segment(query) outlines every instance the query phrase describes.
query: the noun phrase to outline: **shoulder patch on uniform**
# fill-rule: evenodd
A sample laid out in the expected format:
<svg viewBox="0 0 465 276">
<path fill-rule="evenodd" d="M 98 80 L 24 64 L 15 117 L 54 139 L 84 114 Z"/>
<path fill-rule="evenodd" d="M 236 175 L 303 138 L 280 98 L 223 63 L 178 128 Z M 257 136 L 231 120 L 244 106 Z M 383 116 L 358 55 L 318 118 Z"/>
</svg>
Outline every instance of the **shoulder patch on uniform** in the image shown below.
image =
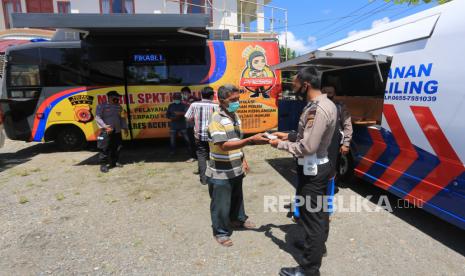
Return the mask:
<svg viewBox="0 0 465 276">
<path fill-rule="evenodd" d="M 313 109 L 309 110 L 309 111 L 307 115 L 306 127 L 309 128 L 313 126 L 313 123 L 316 115 L 317 109 Z"/>
</svg>

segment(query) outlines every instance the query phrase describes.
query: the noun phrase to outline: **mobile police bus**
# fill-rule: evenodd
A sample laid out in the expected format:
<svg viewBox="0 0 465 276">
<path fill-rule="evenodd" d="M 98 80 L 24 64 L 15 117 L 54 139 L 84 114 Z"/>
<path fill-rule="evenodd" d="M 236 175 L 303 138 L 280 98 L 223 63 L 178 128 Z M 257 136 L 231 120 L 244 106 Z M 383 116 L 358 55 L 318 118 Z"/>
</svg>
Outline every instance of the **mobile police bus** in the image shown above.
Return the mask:
<svg viewBox="0 0 465 276">
<path fill-rule="evenodd" d="M 290 70 L 305 66 L 317 66 L 322 73 L 322 86 L 334 86 L 338 94 L 337 100 L 344 102 L 352 116 L 354 133 L 351 149 L 354 173 L 358 176 L 454 224 L 465 230 L 465 140 L 465 93 L 463 86 L 465 71 L 460 65 L 465 62 L 465 19 L 463 15 L 465 0 L 455 0 L 445 4 L 358 34 L 324 47 L 318 50 L 274 67 L 275 69 Z M 351 171 L 346 169 L 343 174 Z"/>
<path fill-rule="evenodd" d="M 229 35 L 221 40 L 208 40 L 208 17 L 203 15 L 173 15 L 169 14 L 147 15 L 111 15 L 77 14 L 64 15 L 52 14 L 14 14 L 12 22 L 18 27 L 62 28 L 51 41 L 33 43 L 9 48 L 6 53 L 5 77 L 3 81 L 2 104 L 6 134 L 10 139 L 29 141 L 56 141 L 62 149 L 79 149 L 88 141 L 96 140 L 99 130 L 94 119 L 97 104 L 106 102 L 106 93 L 113 89 L 123 96 L 121 100 L 130 131 L 129 139 L 168 137 L 169 121 L 165 116 L 167 107 L 172 100 L 172 95 L 187 86 L 198 96 L 201 89 L 207 85 L 216 89 L 223 84 L 230 83 L 240 86 L 242 94 L 240 114 L 245 133 L 260 132 L 277 126 L 277 114 L 276 99 L 280 91 L 280 72 L 271 70 L 270 66 L 279 63 L 278 41 L 229 41 Z"/>
</svg>

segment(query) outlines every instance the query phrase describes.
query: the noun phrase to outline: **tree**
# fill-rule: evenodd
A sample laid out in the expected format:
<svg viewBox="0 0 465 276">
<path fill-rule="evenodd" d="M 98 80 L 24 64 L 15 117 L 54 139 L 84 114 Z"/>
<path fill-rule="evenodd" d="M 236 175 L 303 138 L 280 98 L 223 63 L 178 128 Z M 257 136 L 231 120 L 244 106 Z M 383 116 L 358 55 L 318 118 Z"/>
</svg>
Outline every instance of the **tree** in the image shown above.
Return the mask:
<svg viewBox="0 0 465 276">
<path fill-rule="evenodd" d="M 415 5 L 420 3 L 421 2 L 428 4 L 429 3 L 433 2 L 433 0 L 389 0 L 385 0 L 385 2 L 393 2 L 396 4 L 402 4 L 406 3 L 410 5 Z M 443 4 L 453 0 L 434 0 L 435 1 L 439 4 Z"/>
<path fill-rule="evenodd" d="M 280 46 L 279 50 L 280 56 L 280 61 L 286 61 L 286 50 L 287 52 L 287 60 L 295 58 L 297 55 L 295 51 L 289 48 L 286 49 L 284 46 Z"/>
<path fill-rule="evenodd" d="M 285 48 L 284 46 L 280 46 L 279 49 L 280 56 L 280 60 L 281 62 L 286 61 L 286 50 L 287 52 L 287 60 L 293 59 L 297 57 L 297 55 L 295 51 L 289 48 Z M 283 84 L 287 84 L 288 87 L 290 83 L 292 83 L 293 76 L 295 73 L 296 72 L 288 71 L 282 71 L 281 74 L 281 80 Z M 283 92 L 285 90 L 287 90 L 283 88 Z"/>
</svg>

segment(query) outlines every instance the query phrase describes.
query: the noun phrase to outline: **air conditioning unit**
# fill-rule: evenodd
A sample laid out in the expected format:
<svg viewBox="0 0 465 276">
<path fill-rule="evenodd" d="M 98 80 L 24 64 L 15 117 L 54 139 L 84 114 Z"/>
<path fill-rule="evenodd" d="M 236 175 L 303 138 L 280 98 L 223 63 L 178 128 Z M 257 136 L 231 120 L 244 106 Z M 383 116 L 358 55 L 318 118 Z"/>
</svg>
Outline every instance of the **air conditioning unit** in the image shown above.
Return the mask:
<svg viewBox="0 0 465 276">
<path fill-rule="evenodd" d="M 229 40 L 229 31 L 228 29 L 222 30 L 216 29 L 212 30 L 213 29 L 209 30 L 209 39 L 212 40 Z"/>
</svg>

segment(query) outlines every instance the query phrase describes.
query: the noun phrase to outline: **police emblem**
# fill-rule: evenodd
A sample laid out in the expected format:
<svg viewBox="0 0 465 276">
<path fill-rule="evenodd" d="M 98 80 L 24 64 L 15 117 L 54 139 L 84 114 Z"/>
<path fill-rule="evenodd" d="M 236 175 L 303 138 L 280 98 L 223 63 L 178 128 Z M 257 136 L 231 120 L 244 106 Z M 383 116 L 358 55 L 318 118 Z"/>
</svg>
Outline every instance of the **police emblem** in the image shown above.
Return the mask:
<svg viewBox="0 0 465 276">
<path fill-rule="evenodd" d="M 77 95 L 73 96 L 68 98 L 68 99 L 73 107 L 74 109 L 75 120 L 82 123 L 87 123 L 93 120 L 93 115 L 91 111 L 92 110 L 91 106 L 93 102 L 93 96 L 85 95 Z"/>
</svg>

